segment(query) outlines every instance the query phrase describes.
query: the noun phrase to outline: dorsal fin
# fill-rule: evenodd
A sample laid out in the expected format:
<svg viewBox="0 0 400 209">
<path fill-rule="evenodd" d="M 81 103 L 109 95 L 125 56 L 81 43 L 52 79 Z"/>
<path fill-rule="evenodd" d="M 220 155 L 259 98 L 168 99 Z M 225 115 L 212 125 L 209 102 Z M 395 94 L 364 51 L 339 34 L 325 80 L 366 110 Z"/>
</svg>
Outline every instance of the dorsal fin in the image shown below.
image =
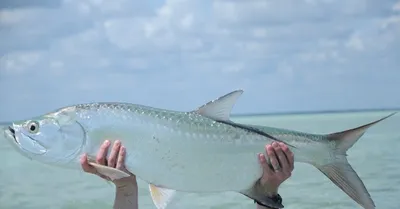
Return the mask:
<svg viewBox="0 0 400 209">
<path fill-rule="evenodd" d="M 243 92 L 243 90 L 236 90 L 218 98 L 219 99 L 213 100 L 198 108 L 195 112 L 209 118 L 211 118 L 215 120 L 220 120 L 227 121 L 229 120 L 231 111 L 234 105 L 239 97 Z"/>
</svg>

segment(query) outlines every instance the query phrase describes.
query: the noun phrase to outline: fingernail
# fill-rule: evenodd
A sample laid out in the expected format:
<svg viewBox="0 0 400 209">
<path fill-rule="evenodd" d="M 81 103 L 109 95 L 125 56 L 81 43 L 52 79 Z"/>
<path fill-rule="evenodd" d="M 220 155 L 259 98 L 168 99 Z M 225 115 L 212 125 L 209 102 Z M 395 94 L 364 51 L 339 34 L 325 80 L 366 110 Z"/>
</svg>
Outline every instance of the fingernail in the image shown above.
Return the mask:
<svg viewBox="0 0 400 209">
<path fill-rule="evenodd" d="M 105 145 L 109 145 L 110 143 L 109 139 L 108 141 L 107 139 L 104 143 Z"/>
<path fill-rule="evenodd" d="M 114 144 L 119 146 L 120 145 L 120 141 L 118 140 L 117 140 L 114 142 L 116 143 Z"/>
<path fill-rule="evenodd" d="M 264 159 L 264 155 L 262 153 L 258 153 L 260 154 L 258 155 L 260 160 L 262 160 L 263 157 Z"/>
<path fill-rule="evenodd" d="M 278 148 L 278 144 L 275 142 L 274 141 L 272 145 L 274 145 L 272 146 L 276 148 L 277 146 Z"/>
</svg>

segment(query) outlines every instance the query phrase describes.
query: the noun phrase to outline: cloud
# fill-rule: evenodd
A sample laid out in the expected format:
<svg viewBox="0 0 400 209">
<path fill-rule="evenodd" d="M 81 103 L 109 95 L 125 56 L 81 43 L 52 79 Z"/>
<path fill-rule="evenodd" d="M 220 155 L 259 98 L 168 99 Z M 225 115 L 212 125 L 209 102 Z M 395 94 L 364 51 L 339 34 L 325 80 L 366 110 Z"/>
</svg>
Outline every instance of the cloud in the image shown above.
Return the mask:
<svg viewBox="0 0 400 209">
<path fill-rule="evenodd" d="M 120 101 L 137 103 L 178 110 L 191 110 L 214 98 L 239 88 L 245 89 L 245 93 L 236 105 L 234 113 L 314 110 L 329 109 L 399 107 L 400 99 L 396 97 L 400 76 L 398 55 L 400 51 L 400 3 L 395 1 L 356 0 L 340 2 L 328 0 L 280 1 L 179 0 L 153 1 L 116 0 L 112 1 L 98 0 L 28 1 L 4 1 L 0 5 L 0 97 L 0 120 L 14 120 L 41 114 L 59 107 L 77 103 L 100 101 Z"/>
</svg>

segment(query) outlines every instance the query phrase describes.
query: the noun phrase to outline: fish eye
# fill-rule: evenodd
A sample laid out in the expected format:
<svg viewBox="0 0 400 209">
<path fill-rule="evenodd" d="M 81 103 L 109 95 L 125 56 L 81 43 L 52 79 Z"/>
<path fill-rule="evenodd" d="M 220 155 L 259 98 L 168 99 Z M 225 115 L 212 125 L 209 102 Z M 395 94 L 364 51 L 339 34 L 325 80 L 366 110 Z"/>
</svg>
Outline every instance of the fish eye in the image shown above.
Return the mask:
<svg viewBox="0 0 400 209">
<path fill-rule="evenodd" d="M 37 122 L 33 121 L 31 122 L 29 122 L 27 126 L 28 129 L 30 133 L 37 133 L 39 129 L 39 124 Z"/>
</svg>

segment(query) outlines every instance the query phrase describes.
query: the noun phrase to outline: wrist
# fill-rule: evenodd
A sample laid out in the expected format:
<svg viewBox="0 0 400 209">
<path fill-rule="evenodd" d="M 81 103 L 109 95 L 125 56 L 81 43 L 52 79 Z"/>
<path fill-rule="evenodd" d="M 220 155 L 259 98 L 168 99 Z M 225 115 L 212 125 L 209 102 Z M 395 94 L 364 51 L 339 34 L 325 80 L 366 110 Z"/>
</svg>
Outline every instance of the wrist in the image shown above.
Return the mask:
<svg viewBox="0 0 400 209">
<path fill-rule="evenodd" d="M 278 191 L 279 185 L 264 183 L 260 182 L 260 186 L 264 189 L 263 190 L 264 195 L 270 197 L 270 196 L 274 196 L 278 194 Z"/>
<path fill-rule="evenodd" d="M 282 203 L 282 199 L 280 195 L 278 193 L 274 194 L 271 193 L 271 196 L 267 195 L 266 197 L 271 200 L 268 201 L 271 201 L 275 203 L 276 204 L 277 204 L 281 205 Z M 280 209 L 281 207 L 277 206 L 279 207 L 273 207 L 262 203 L 256 200 L 253 201 L 257 204 L 257 209 Z M 283 206 L 282 207 L 283 209 Z"/>
<path fill-rule="evenodd" d="M 120 195 L 125 197 L 129 197 L 134 196 L 137 194 L 138 190 L 137 184 L 133 183 L 127 183 L 129 184 L 120 185 L 116 186 L 116 192 L 117 196 Z"/>
<path fill-rule="evenodd" d="M 134 176 L 128 176 L 130 177 L 126 177 L 116 180 L 114 180 L 113 182 L 117 188 L 118 187 L 129 185 L 137 185 L 136 177 Z"/>
<path fill-rule="evenodd" d="M 269 197 L 273 197 L 277 195 L 278 195 L 278 188 L 273 188 L 269 189 L 266 193 L 266 196 Z"/>
<path fill-rule="evenodd" d="M 117 192 L 128 193 L 137 190 L 137 182 L 135 177 L 134 176 L 130 176 L 130 177 L 123 178 L 115 181 L 113 183 L 115 184 Z"/>
</svg>

